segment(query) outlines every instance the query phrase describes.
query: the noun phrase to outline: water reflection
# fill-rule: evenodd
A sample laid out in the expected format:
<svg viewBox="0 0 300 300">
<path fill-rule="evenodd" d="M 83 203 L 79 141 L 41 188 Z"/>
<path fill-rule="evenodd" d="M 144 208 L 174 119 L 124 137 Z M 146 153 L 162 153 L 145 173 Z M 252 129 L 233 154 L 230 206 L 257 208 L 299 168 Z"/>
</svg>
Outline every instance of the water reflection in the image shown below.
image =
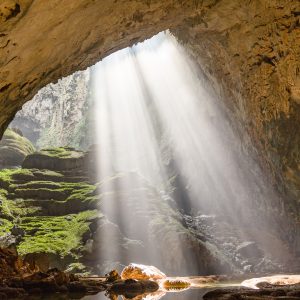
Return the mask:
<svg viewBox="0 0 300 300">
<path fill-rule="evenodd" d="M 145 294 L 141 295 L 131 295 L 133 296 L 127 295 L 126 297 L 121 295 L 117 296 L 107 295 L 104 291 L 96 295 L 85 296 L 78 294 L 65 294 L 43 295 L 39 295 L 26 297 L 27 300 L 73 300 L 77 299 L 84 300 L 128 300 L 173 300 L 198 300 L 196 299 L 202 300 L 204 295 L 209 291 L 215 289 L 221 285 L 214 286 L 207 286 L 200 288 L 192 288 L 175 291 L 162 291 L 160 290 L 154 293 Z"/>
<path fill-rule="evenodd" d="M 135 294 L 119 295 L 110 295 L 106 292 L 102 292 L 95 295 L 85 296 L 81 294 L 55 294 L 49 295 L 45 294 L 37 295 L 31 295 L 24 299 L 25 300 L 79 300 L 134 300 L 199 300 L 203 300 L 203 296 L 208 292 L 215 289 L 220 288 L 230 288 L 240 286 L 240 281 L 226 281 L 206 283 L 206 284 L 201 283 L 201 277 L 189 277 L 192 281 L 192 287 L 174 290 L 159 290 L 155 292 L 139 295 Z"/>
<path fill-rule="evenodd" d="M 85 296 L 78 294 L 60 294 L 48 295 L 30 296 L 25 299 L 34 300 L 76 300 L 74 299 L 86 300 L 147 300 L 203 300 L 203 297 L 207 292 L 217 288 L 220 288 L 236 286 L 238 284 L 230 283 L 225 283 L 223 284 L 218 284 L 206 285 L 202 287 L 193 287 L 180 290 L 158 290 L 157 292 L 139 295 L 131 295 L 129 294 L 125 296 L 123 295 L 110 295 L 105 292 L 102 292 L 95 295 Z"/>
<path fill-rule="evenodd" d="M 197 299 L 202 300 L 204 294 L 213 289 L 212 287 L 208 288 L 208 287 L 204 288 L 192 288 L 181 291 L 167 291 L 169 292 L 162 291 L 158 291 L 154 293 L 140 295 L 133 298 L 127 298 L 123 296 L 118 296 L 114 299 L 112 300 L 125 300 L 129 299 L 140 300 L 144 299 L 145 300 L 169 300 L 173 299 L 180 300 L 195 300 Z M 108 300 L 108 297 L 104 294 L 106 293 L 100 293 L 97 295 L 84 297 L 82 300 Z"/>
</svg>

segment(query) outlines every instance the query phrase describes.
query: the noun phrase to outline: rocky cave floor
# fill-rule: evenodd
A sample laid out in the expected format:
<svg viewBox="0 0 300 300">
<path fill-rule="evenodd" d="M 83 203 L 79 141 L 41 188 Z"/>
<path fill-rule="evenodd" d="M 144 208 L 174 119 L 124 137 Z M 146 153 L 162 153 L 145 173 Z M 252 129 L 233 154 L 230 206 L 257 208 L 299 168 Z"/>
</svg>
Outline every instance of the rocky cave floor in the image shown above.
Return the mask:
<svg viewBox="0 0 300 300">
<path fill-rule="evenodd" d="M 185 279 L 168 279 L 164 274 L 154 267 L 133 264 L 124 268 L 121 277 L 115 270 L 111 272 L 104 277 L 85 277 L 72 274 L 53 269 L 43 272 L 33 268 L 26 262 L 19 257 L 12 249 L 0 249 L 0 266 L 1 270 L 0 279 L 0 299 L 80 299 L 87 295 L 94 295 L 105 291 L 107 297 L 111 299 L 116 299 L 120 294 L 125 299 L 142 299 L 145 297 L 158 299 L 165 295 L 169 290 L 174 291 L 186 290 L 191 287 L 193 280 L 189 281 Z M 283 284 L 288 282 L 288 277 L 282 277 L 277 281 L 282 284 L 274 283 L 272 285 L 267 278 L 260 281 L 254 285 L 260 289 L 252 289 L 241 287 L 217 289 L 207 292 L 202 299 L 249 299 L 253 300 L 258 299 L 300 299 L 300 280 L 298 275 L 297 284 L 290 283 L 288 286 Z M 225 277 L 209 276 L 197 278 L 202 284 L 210 284 L 222 281 L 226 282 Z"/>
</svg>

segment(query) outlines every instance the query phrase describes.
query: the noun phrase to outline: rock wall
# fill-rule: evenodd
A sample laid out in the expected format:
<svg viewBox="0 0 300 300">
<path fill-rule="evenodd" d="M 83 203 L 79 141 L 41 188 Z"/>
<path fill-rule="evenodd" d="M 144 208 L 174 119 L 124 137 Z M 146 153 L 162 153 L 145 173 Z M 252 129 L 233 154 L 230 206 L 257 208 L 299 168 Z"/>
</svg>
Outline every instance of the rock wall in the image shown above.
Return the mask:
<svg viewBox="0 0 300 300">
<path fill-rule="evenodd" d="M 282 210 L 294 216 L 299 225 L 300 203 L 300 155 L 300 103 L 299 99 L 300 81 L 300 17 L 300 1 L 262 1 L 258 0 L 246 2 L 225 0 L 217 2 L 213 9 L 206 11 L 194 18 L 190 18 L 188 22 L 173 32 L 187 48 L 193 58 L 197 61 L 208 81 L 219 96 L 220 104 L 225 107 L 235 129 L 240 136 L 243 150 L 254 155 L 277 190 L 289 200 L 282 200 Z"/>
<path fill-rule="evenodd" d="M 50 84 L 40 90 L 34 98 L 23 106 L 21 111 L 19 111 L 10 126 L 18 128 L 22 131 L 23 135 L 33 142 L 39 148 L 66 146 L 70 146 L 78 148 L 87 148 L 90 143 L 89 135 L 91 135 L 89 123 L 91 122 L 90 112 L 91 106 L 89 94 L 89 70 L 76 73 L 60 80 L 55 84 Z"/>
</svg>

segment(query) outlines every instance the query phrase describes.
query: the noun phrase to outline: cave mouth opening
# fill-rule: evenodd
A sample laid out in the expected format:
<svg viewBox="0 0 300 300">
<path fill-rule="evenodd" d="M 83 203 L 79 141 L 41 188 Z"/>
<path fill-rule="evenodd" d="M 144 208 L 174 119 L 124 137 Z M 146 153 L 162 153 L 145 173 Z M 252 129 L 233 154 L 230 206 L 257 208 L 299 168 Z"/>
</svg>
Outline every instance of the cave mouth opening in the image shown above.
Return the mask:
<svg viewBox="0 0 300 300">
<path fill-rule="evenodd" d="M 186 53 L 184 49 L 169 32 L 161 32 L 150 40 L 114 53 L 85 72 L 76 73 L 69 78 L 62 79 L 57 86 L 51 85 L 37 95 L 37 99 L 25 106 L 25 114 L 21 112 L 11 126 L 23 129 L 22 124 L 28 121 L 28 137 L 40 148 L 69 146 L 95 152 L 90 161 L 97 170 L 97 188 L 100 198 L 96 206 L 83 204 L 89 195 L 81 201 L 77 195 L 71 195 L 76 201 L 66 211 L 69 216 L 79 212 L 73 208 L 82 206 L 84 210 L 97 209 L 98 218 L 95 227 L 88 237 L 82 237 L 84 253 L 89 258 L 83 262 L 101 274 L 132 262 L 155 265 L 172 275 L 189 275 L 249 272 L 267 272 L 284 271 L 287 264 L 287 248 L 282 239 L 282 231 L 276 219 L 276 212 L 269 208 L 270 200 L 276 201 L 276 194 L 265 180 L 258 166 L 253 159 L 242 151 L 239 140 L 235 135 L 217 98 L 202 76 L 199 68 Z M 51 215 L 58 212 L 52 208 Z M 42 118 L 33 118 L 38 114 Z M 26 113 L 31 117 L 26 120 Z"/>
</svg>

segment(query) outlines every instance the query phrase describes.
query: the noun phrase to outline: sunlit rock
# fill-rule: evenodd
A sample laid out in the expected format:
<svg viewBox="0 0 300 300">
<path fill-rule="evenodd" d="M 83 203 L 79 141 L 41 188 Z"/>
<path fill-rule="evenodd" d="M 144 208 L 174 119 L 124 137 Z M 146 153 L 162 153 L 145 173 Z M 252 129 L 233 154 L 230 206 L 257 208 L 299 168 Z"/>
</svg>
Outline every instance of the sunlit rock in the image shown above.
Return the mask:
<svg viewBox="0 0 300 300">
<path fill-rule="evenodd" d="M 191 283 L 189 281 L 181 279 L 168 279 L 164 281 L 162 285 L 163 285 L 163 289 L 164 288 L 167 290 L 179 290 L 188 289 L 191 285 Z"/>
<path fill-rule="evenodd" d="M 291 285 L 300 284 L 300 275 L 274 275 L 276 276 L 262 277 L 258 278 L 254 278 L 247 280 L 243 281 L 241 284 L 242 286 L 255 289 L 258 289 L 265 284 L 274 285 Z"/>
<path fill-rule="evenodd" d="M 131 263 L 130 265 L 126 266 L 123 270 L 121 274 L 121 278 L 124 279 L 140 279 L 138 280 L 147 279 L 158 280 L 166 278 L 166 275 L 154 266 L 150 266 L 139 264 Z"/>
</svg>

